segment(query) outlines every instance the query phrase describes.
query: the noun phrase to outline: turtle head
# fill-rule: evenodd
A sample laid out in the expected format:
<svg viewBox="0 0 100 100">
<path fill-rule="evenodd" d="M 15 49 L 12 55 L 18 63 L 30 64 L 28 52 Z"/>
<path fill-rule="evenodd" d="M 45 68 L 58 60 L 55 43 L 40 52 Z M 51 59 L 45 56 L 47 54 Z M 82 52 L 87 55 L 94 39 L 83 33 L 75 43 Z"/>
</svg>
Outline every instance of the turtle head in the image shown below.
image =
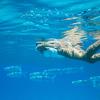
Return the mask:
<svg viewBox="0 0 100 100">
<path fill-rule="evenodd" d="M 40 41 L 36 43 L 36 47 L 38 51 L 39 50 L 41 52 L 43 52 L 47 50 L 56 50 L 60 47 L 60 43 L 58 39 L 50 39 L 46 41 Z"/>
</svg>

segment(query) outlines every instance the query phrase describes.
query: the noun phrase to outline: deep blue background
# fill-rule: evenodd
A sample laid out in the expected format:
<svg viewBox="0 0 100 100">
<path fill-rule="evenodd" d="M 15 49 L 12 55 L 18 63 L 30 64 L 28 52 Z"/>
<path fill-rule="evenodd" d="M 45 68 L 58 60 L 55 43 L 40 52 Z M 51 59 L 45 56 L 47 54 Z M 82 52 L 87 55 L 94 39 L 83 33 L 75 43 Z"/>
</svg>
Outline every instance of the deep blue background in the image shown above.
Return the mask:
<svg viewBox="0 0 100 100">
<path fill-rule="evenodd" d="M 97 63 L 92 64 L 82 61 L 75 60 L 67 58 L 47 58 L 42 55 L 35 49 L 35 45 L 36 41 L 43 39 L 52 38 L 58 38 L 62 37 L 62 32 L 70 28 L 71 27 L 73 27 L 72 23 L 77 22 L 76 20 L 66 21 L 62 20 L 65 18 L 68 17 L 78 16 L 76 17 L 81 17 L 80 21 L 82 22 L 82 26 L 85 30 L 88 27 L 87 31 L 94 30 L 99 30 L 100 26 L 98 25 L 89 26 L 87 23 L 89 20 L 89 18 L 94 18 L 99 16 L 100 14 L 99 7 L 100 1 L 98 0 L 61 0 L 63 1 L 57 0 L 1 0 L 0 3 L 0 100 L 91 100 L 100 100 L 100 87 L 93 88 L 91 84 L 79 86 L 72 85 L 71 83 L 73 80 L 88 79 L 90 78 L 88 77 L 99 76 L 100 74 L 100 62 L 95 62 Z M 84 67 L 84 71 L 82 72 L 58 75 L 54 80 L 42 80 L 38 81 L 29 79 L 29 73 L 37 71 L 42 71 L 46 69 L 57 68 L 66 68 L 69 67 Z M 8 66 L 13 66 L 21 66 L 23 70 L 22 71 L 22 76 L 17 78 L 12 78 L 7 76 L 7 72 L 4 71 L 4 68 Z M 84 49 L 85 48 L 91 44 L 93 39 L 92 35 L 87 33 L 87 37 L 88 39 L 85 43 Z M 96 20 L 100 21 L 100 18 Z"/>
</svg>

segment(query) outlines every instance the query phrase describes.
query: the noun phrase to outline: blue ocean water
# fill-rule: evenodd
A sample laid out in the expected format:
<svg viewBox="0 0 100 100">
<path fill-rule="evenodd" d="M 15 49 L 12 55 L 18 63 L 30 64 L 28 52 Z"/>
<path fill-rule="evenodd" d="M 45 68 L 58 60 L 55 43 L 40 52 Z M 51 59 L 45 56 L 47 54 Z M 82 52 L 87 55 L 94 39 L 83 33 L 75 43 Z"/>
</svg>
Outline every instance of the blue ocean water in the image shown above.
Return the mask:
<svg viewBox="0 0 100 100">
<path fill-rule="evenodd" d="M 85 35 L 87 39 L 84 42 L 84 50 L 91 44 L 95 41 L 100 39 L 100 0 L 1 0 L 0 3 L 0 100 L 87 100 L 91 99 L 92 100 L 100 100 L 100 62 L 92 63 L 87 62 L 63 57 L 53 56 L 49 54 L 45 56 L 39 53 L 36 49 L 36 42 L 40 40 L 45 40 L 49 38 L 63 38 L 63 31 L 69 30 L 75 26 L 78 26 L 85 30 Z"/>
</svg>

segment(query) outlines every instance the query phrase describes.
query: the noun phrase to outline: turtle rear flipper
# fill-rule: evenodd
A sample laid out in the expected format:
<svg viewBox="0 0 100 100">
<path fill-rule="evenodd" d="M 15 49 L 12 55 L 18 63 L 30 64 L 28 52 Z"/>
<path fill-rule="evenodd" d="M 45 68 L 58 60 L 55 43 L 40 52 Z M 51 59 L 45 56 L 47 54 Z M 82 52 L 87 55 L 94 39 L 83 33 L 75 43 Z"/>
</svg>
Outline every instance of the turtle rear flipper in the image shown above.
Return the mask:
<svg viewBox="0 0 100 100">
<path fill-rule="evenodd" d="M 96 52 L 99 48 L 100 50 L 100 40 L 97 41 L 91 45 L 87 48 L 86 53 L 87 58 L 91 58 Z"/>
<path fill-rule="evenodd" d="M 94 63 L 95 62 L 100 61 L 100 53 L 98 53 L 94 54 L 90 59 L 90 62 Z"/>
</svg>

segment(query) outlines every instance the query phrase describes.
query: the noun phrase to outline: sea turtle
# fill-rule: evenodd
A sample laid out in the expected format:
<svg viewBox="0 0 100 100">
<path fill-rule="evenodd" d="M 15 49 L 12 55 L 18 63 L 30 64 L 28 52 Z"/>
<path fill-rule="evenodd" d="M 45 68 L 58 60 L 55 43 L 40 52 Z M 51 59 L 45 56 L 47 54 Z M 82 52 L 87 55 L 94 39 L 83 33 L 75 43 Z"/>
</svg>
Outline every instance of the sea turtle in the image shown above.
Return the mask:
<svg viewBox="0 0 100 100">
<path fill-rule="evenodd" d="M 58 54 L 66 57 L 78 59 L 84 60 L 88 62 L 91 62 L 92 63 L 100 60 L 100 53 L 96 53 L 96 52 L 100 47 L 100 40 L 98 40 L 87 48 L 86 50 L 82 49 L 82 44 L 81 39 L 83 39 L 83 40 L 87 38 L 81 33 L 85 33 L 84 31 L 79 29 L 79 27 L 75 27 L 69 31 L 63 32 L 65 33 L 63 38 L 59 39 L 49 39 L 46 41 L 38 41 L 36 44 L 37 51 L 38 49 L 41 52 L 45 52 L 47 50 L 51 50 L 51 51 L 55 50 L 57 53 Z"/>
</svg>

